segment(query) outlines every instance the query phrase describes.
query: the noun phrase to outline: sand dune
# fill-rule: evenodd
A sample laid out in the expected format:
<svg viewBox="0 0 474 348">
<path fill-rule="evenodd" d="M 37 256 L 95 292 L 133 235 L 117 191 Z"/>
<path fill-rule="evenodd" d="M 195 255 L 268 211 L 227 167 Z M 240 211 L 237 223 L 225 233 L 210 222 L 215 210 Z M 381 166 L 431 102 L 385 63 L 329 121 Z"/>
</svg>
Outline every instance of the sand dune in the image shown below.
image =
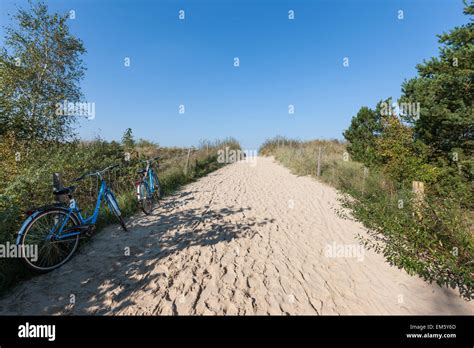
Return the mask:
<svg viewBox="0 0 474 348">
<path fill-rule="evenodd" d="M 124 232 L 117 226 L 110 226 L 95 236 L 92 242 L 84 246 L 70 262 L 57 270 L 22 283 L 0 300 L 0 314 L 123 314 L 144 315 L 177 314 L 456 314 L 474 314 L 474 304 L 462 300 L 455 291 L 429 284 L 386 263 L 381 255 L 360 248 L 355 236 L 365 232 L 360 223 L 338 217 L 335 210 L 340 209 L 336 190 L 309 177 L 297 177 L 271 159 L 258 157 L 257 166 L 241 163 L 229 165 L 185 187 L 175 195 L 166 199 L 153 217 L 138 215 L 129 220 L 130 232 Z"/>
</svg>

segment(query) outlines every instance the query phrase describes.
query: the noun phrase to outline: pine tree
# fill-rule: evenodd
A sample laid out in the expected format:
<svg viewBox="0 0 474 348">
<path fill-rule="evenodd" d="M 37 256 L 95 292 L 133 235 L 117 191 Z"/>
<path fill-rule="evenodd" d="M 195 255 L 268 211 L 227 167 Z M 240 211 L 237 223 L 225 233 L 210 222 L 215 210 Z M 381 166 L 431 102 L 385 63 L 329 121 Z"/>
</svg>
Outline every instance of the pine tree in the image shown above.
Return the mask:
<svg viewBox="0 0 474 348">
<path fill-rule="evenodd" d="M 391 105 L 391 98 L 378 103 L 375 110 L 367 107 L 363 107 L 358 111 L 357 115 L 352 118 L 351 123 L 348 129 L 342 134 L 348 142 L 347 149 L 353 160 L 363 162 L 367 167 L 372 167 L 380 163 L 381 158 L 378 153 L 376 142 L 383 128 L 382 122 L 381 122 L 384 111 L 384 105 Z"/>
<path fill-rule="evenodd" d="M 126 150 L 130 150 L 129 151 L 133 149 L 135 145 L 135 141 L 133 135 L 132 129 L 131 128 L 127 128 L 122 137 L 122 144 Z"/>
<path fill-rule="evenodd" d="M 419 139 L 432 149 L 431 160 L 444 159 L 452 162 L 453 152 L 458 152 L 458 155 L 471 155 L 474 147 L 474 24 L 471 18 L 468 24 L 455 28 L 448 32 L 438 36 L 441 45 L 439 57 L 434 57 L 416 66 L 420 76 L 403 82 L 401 102 L 420 103 L 421 111 L 418 118 L 414 118 L 410 115 L 405 115 L 405 120 L 414 126 L 414 137 Z M 470 6 L 466 3 L 464 13 L 470 16 L 474 14 L 474 6 L 472 0 Z"/>
</svg>

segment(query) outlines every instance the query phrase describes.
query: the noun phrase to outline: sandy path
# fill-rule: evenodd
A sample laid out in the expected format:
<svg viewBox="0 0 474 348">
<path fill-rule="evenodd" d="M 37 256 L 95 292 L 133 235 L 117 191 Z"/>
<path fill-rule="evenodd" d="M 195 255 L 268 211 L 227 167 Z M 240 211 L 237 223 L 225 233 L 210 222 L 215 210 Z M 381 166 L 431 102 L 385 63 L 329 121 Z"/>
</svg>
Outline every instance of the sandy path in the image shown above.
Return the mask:
<svg viewBox="0 0 474 348">
<path fill-rule="evenodd" d="M 18 286 L 6 297 L 0 300 L 0 314 L 308 314 L 474 314 L 473 304 L 463 301 L 453 291 L 428 284 L 386 263 L 382 256 L 366 251 L 361 255 L 348 254 L 333 258 L 325 252 L 327 245 L 357 246 L 356 234 L 365 232 L 359 223 L 339 218 L 334 210 L 339 208 L 336 190 L 307 177 L 297 177 L 271 159 L 259 157 L 256 166 L 240 163 L 227 166 L 185 187 L 174 196 L 165 200 L 153 218 L 139 214 L 130 220 L 131 232 L 125 233 L 117 226 L 110 226 L 100 233 L 65 266 L 48 274 L 39 276 Z M 130 248 L 130 256 L 125 255 L 126 247 Z"/>
</svg>

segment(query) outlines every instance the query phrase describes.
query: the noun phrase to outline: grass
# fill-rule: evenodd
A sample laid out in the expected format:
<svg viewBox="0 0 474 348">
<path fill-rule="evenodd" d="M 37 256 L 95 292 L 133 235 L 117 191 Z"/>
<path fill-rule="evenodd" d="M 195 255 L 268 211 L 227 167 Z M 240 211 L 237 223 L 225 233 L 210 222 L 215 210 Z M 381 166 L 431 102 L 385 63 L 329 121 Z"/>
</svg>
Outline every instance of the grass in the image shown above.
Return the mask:
<svg viewBox="0 0 474 348">
<path fill-rule="evenodd" d="M 240 149 L 239 143 L 233 139 L 211 142 L 205 141 L 188 153 L 188 148 L 160 147 L 150 142 L 140 141 L 132 149 L 115 142 L 107 142 L 99 139 L 88 142 L 77 141 L 69 143 L 29 144 L 15 144 L 5 137 L 0 144 L 0 165 L 2 169 L 0 176 L 0 244 L 14 243 L 17 231 L 25 217 L 23 212 L 32 208 L 52 203 L 54 199 L 52 192 L 52 175 L 56 172 L 61 173 L 65 187 L 74 179 L 87 172 L 104 168 L 109 165 L 119 163 L 123 165 L 118 169 L 107 173 L 104 178 L 109 186 L 115 194 L 124 217 L 133 215 L 138 209 L 133 183 L 139 178 L 135 171 L 145 166 L 139 160 L 158 156 L 161 158 L 157 172 L 165 195 L 170 195 L 182 186 L 223 166 L 217 162 L 218 150 L 227 147 Z M 0 293 L 5 292 L 20 281 L 28 278 L 34 275 L 17 259 L 0 259 Z M 92 212 L 96 201 L 99 185 L 97 178 L 89 178 L 80 182 L 74 196 L 86 216 Z M 118 223 L 116 219 L 103 205 L 97 224 L 97 231 L 110 224 Z"/>
<path fill-rule="evenodd" d="M 415 197 L 409 186 L 390 181 L 377 168 L 368 170 L 363 164 L 351 160 L 346 150 L 345 144 L 336 140 L 326 141 L 319 140 L 302 142 L 281 137 L 276 137 L 265 142 L 260 149 L 260 154 L 274 157 L 294 173 L 300 175 L 311 175 L 345 193 L 341 198 L 343 205 L 351 210 L 353 216 L 364 224 L 369 229 L 369 237 L 357 236 L 365 246 L 383 254 L 389 263 L 405 270 L 409 273 L 418 275 L 427 281 L 458 289 L 463 297 L 468 300 L 473 299 L 474 273 L 474 264 L 472 212 L 460 203 L 454 192 L 449 192 L 442 196 L 435 194 L 427 186 L 425 196 L 421 204 Z M 317 161 L 321 147 L 320 176 L 317 176 Z"/>
</svg>

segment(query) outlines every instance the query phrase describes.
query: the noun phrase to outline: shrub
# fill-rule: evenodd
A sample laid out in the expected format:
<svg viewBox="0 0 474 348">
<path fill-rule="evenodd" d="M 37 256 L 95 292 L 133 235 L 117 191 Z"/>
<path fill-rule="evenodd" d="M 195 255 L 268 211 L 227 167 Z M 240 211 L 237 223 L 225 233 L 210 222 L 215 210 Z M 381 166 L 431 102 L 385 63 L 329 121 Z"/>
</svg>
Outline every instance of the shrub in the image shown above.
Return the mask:
<svg viewBox="0 0 474 348">
<path fill-rule="evenodd" d="M 145 165 L 139 160 L 160 155 L 160 166 L 157 172 L 165 194 L 170 194 L 181 186 L 222 166 L 217 161 L 217 150 L 223 146 L 241 147 L 234 139 L 210 142 L 206 149 L 195 149 L 190 153 L 187 174 L 183 173 L 189 149 L 179 148 L 166 148 L 154 146 L 149 142 L 136 145 L 131 159 L 127 163 L 124 146 L 116 142 L 108 142 L 100 139 L 86 142 L 76 141 L 68 143 L 57 143 L 27 144 L 15 142 L 5 136 L 0 142 L 0 151 L 3 155 L 0 159 L 1 176 L 6 180 L 0 181 L 0 243 L 14 242 L 16 234 L 24 217 L 22 211 L 51 203 L 54 198 L 52 194 L 52 175 L 56 172 L 62 173 L 64 185 L 85 173 L 101 169 L 113 164 L 122 164 L 121 168 L 106 173 L 104 178 L 115 194 L 123 214 L 129 216 L 137 211 L 136 198 L 133 185 L 137 178 L 136 171 Z M 0 291 L 5 290 L 31 273 L 17 260 L 1 259 L 0 264 Z M 74 195 L 85 215 L 92 213 L 100 184 L 96 178 L 89 178 L 80 182 Z M 104 206 L 97 222 L 98 229 L 111 223 L 116 223 L 116 219 Z M 15 161 L 16 152 L 20 152 L 20 161 Z M 146 151 L 142 151 L 142 145 L 146 145 Z"/>
<path fill-rule="evenodd" d="M 352 210 L 353 216 L 364 224 L 369 230 L 368 236 L 359 236 L 361 243 L 383 254 L 390 264 L 403 268 L 410 274 L 417 274 L 427 281 L 458 289 L 464 298 L 473 299 L 473 233 L 472 190 L 466 190 L 467 184 L 461 176 L 454 175 L 451 167 L 437 168 L 436 176 L 431 176 L 432 182 L 427 183 L 423 202 L 419 203 L 413 196 L 410 181 L 419 170 L 424 170 L 406 159 L 412 153 L 395 150 L 387 155 L 387 163 L 397 163 L 404 168 L 413 164 L 413 172 L 409 176 L 395 175 L 397 169 L 392 167 L 377 167 L 367 170 L 362 163 L 344 160 L 345 144 L 332 141 L 299 142 L 297 146 L 276 145 L 276 141 L 272 138 L 261 147 L 260 153 L 273 156 L 295 173 L 301 175 L 316 175 L 318 147 L 323 148 L 320 180 L 330 184 L 349 195 L 341 195 L 342 205 Z M 403 142 L 403 137 L 395 132 L 382 147 L 389 152 L 391 140 Z M 294 144 L 291 140 L 286 139 L 286 144 Z M 401 182 L 394 179 L 405 178 Z"/>
</svg>

